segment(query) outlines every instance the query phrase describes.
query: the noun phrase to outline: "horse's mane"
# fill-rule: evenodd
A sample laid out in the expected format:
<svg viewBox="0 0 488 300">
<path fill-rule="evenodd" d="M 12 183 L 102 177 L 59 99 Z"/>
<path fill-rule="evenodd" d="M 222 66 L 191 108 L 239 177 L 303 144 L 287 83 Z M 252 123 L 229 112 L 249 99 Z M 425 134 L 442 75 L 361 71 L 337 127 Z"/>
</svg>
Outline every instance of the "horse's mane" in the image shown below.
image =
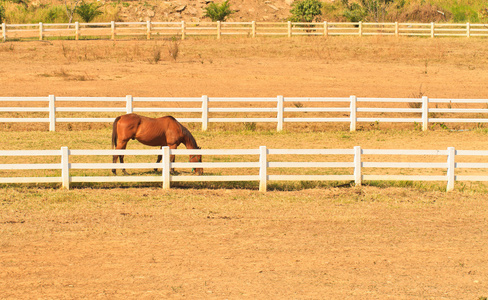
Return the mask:
<svg viewBox="0 0 488 300">
<path fill-rule="evenodd" d="M 168 116 L 166 117 L 170 118 L 176 122 L 180 127 L 182 131 L 183 136 L 185 136 L 188 140 L 196 149 L 200 149 L 197 144 L 196 140 L 195 139 L 189 130 L 178 121 L 172 116 Z"/>
<path fill-rule="evenodd" d="M 196 147 L 195 148 L 199 149 L 199 148 L 196 141 L 193 136 L 187 128 L 180 123 L 178 122 L 180 125 L 184 136 L 186 136 L 190 142 L 192 144 Z"/>
</svg>

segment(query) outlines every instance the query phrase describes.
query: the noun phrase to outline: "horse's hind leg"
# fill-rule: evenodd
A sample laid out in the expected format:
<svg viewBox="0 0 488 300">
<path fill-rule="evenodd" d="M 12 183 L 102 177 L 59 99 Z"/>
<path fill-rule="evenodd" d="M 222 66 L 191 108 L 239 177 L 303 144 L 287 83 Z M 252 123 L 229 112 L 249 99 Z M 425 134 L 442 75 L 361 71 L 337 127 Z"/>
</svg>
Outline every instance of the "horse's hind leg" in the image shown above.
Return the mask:
<svg viewBox="0 0 488 300">
<path fill-rule="evenodd" d="M 123 142 L 117 141 L 117 144 L 116 149 L 126 149 L 127 143 L 127 141 L 121 141 Z M 117 158 L 119 158 L 121 164 L 122 163 L 123 165 L 124 161 L 124 155 L 114 155 L 113 158 L 113 163 L 115 163 L 117 162 Z M 128 174 L 125 169 L 122 169 L 122 171 L 125 175 L 129 175 Z M 112 172 L 115 176 L 116 174 L 116 169 L 112 169 Z"/>
<path fill-rule="evenodd" d="M 160 163 L 162 160 L 162 155 L 158 155 L 157 158 L 157 159 L 156 163 Z M 153 170 L 157 172 L 159 170 L 156 168 Z"/>
</svg>

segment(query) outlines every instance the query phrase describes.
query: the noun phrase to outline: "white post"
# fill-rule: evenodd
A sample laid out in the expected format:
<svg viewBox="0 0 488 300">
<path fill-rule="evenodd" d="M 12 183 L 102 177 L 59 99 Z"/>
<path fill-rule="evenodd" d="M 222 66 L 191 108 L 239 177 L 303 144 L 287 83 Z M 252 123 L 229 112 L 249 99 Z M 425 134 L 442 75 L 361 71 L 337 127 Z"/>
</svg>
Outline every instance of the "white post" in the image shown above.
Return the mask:
<svg viewBox="0 0 488 300">
<path fill-rule="evenodd" d="M 350 131 L 356 131 L 357 117 L 357 97 L 355 96 L 350 96 Z"/>
<path fill-rule="evenodd" d="M 163 166 L 162 169 L 163 185 L 163 189 L 170 189 L 170 182 L 171 176 L 170 172 L 171 168 L 170 163 L 170 150 L 169 146 L 165 146 L 161 148 L 163 152 L 162 155 L 162 162 Z"/>
<path fill-rule="evenodd" d="M 398 22 L 395 22 L 395 36 L 398 37 L 399 35 L 399 27 Z"/>
<path fill-rule="evenodd" d="M 150 40 L 151 36 L 151 23 L 149 20 L 146 22 L 147 32 L 147 39 Z"/>
<path fill-rule="evenodd" d="M 61 165 L 62 175 L 61 173 L 62 179 L 62 188 L 69 190 L 70 177 L 69 170 L 69 152 L 68 147 L 64 146 L 65 147 L 61 147 Z"/>
<path fill-rule="evenodd" d="M 55 96 L 53 95 L 49 95 L 49 130 L 51 131 L 55 131 L 55 121 L 56 123 L 55 113 L 56 109 L 55 108 Z"/>
<path fill-rule="evenodd" d="M 469 39 L 470 35 L 470 24 L 471 23 L 467 22 L 466 26 L 467 30 L 466 28 L 467 32 L 467 36 Z"/>
<path fill-rule="evenodd" d="M 209 119 L 208 115 L 209 111 L 209 107 L 208 104 L 209 100 L 207 95 L 203 95 L 202 98 L 202 131 L 206 131 L 208 128 L 208 123 Z"/>
<path fill-rule="evenodd" d="M 434 38 L 435 36 L 435 23 L 433 22 L 431 22 L 431 38 Z"/>
<path fill-rule="evenodd" d="M 429 120 L 428 116 L 429 112 L 429 99 L 427 96 L 423 96 L 422 99 L 422 129 L 423 131 L 427 131 L 428 129 L 428 124 Z"/>
<path fill-rule="evenodd" d="M 3 37 L 3 41 L 5 42 L 7 38 L 7 36 L 6 31 L 7 33 L 6 27 L 6 23 L 2 23 L 2 29 Z"/>
<path fill-rule="evenodd" d="M 277 131 L 281 131 L 283 130 L 284 116 L 284 97 L 280 95 L 280 96 L 277 97 Z"/>
<path fill-rule="evenodd" d="M 252 37 L 255 38 L 256 36 L 256 21 L 252 21 Z"/>
<path fill-rule="evenodd" d="M 451 191 L 454 189 L 455 177 L 455 154 L 456 152 L 454 147 L 448 147 L 447 171 L 447 187 L 446 191 Z"/>
<path fill-rule="evenodd" d="M 127 95 L 126 98 L 126 110 L 127 114 L 133 113 L 133 97 L 131 95 Z"/>
<path fill-rule="evenodd" d="M 181 39 L 184 40 L 186 35 L 186 28 L 185 21 L 181 21 L 181 29 L 182 35 Z"/>
<path fill-rule="evenodd" d="M 328 37 L 328 22 L 326 21 L 324 21 L 324 36 Z"/>
<path fill-rule="evenodd" d="M 217 21 L 217 39 L 220 39 L 221 37 L 221 22 L 219 21 Z"/>
<path fill-rule="evenodd" d="M 111 36 L 112 40 L 115 40 L 115 21 L 111 21 Z"/>
<path fill-rule="evenodd" d="M 79 22 L 75 22 L 75 40 L 79 40 Z"/>
<path fill-rule="evenodd" d="M 288 37 L 291 37 L 292 35 L 292 26 L 291 21 L 288 21 L 287 25 L 288 27 Z"/>
<path fill-rule="evenodd" d="M 359 27 L 358 31 L 359 30 L 358 34 L 361 38 L 363 32 L 362 31 L 362 21 L 359 21 Z"/>
<path fill-rule="evenodd" d="M 260 146 L 259 151 L 260 149 L 260 158 L 259 162 L 260 166 L 259 177 L 260 178 L 259 189 L 260 192 L 266 192 L 267 190 L 267 150 L 266 146 Z"/>
<path fill-rule="evenodd" d="M 354 149 L 354 170 L 355 186 L 361 186 L 362 182 L 362 166 L 361 155 L 362 151 L 360 146 L 355 146 Z"/>
<path fill-rule="evenodd" d="M 39 24 L 39 40 L 42 41 L 43 39 L 43 24 L 41 21 Z"/>
</svg>

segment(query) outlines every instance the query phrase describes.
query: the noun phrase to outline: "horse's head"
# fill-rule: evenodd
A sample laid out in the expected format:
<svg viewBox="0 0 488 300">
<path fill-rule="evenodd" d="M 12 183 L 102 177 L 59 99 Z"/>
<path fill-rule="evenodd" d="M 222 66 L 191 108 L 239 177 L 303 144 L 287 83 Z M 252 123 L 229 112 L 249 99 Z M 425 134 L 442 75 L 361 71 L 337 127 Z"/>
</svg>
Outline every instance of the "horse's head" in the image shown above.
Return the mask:
<svg viewBox="0 0 488 300">
<path fill-rule="evenodd" d="M 202 162 L 202 155 L 191 155 L 190 158 L 190 162 Z M 193 168 L 192 171 L 199 175 L 202 175 L 203 173 L 203 168 Z"/>
</svg>

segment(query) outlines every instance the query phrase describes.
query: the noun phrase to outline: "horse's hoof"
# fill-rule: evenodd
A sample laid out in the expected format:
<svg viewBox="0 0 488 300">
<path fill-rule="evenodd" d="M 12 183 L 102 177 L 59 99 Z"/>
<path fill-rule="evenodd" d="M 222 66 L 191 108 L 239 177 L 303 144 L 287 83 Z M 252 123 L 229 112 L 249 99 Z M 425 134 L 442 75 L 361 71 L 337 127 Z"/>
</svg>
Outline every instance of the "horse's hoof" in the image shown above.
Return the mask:
<svg viewBox="0 0 488 300">
<path fill-rule="evenodd" d="M 114 168 L 112 171 L 113 175 L 116 175 L 116 170 Z"/>
</svg>

